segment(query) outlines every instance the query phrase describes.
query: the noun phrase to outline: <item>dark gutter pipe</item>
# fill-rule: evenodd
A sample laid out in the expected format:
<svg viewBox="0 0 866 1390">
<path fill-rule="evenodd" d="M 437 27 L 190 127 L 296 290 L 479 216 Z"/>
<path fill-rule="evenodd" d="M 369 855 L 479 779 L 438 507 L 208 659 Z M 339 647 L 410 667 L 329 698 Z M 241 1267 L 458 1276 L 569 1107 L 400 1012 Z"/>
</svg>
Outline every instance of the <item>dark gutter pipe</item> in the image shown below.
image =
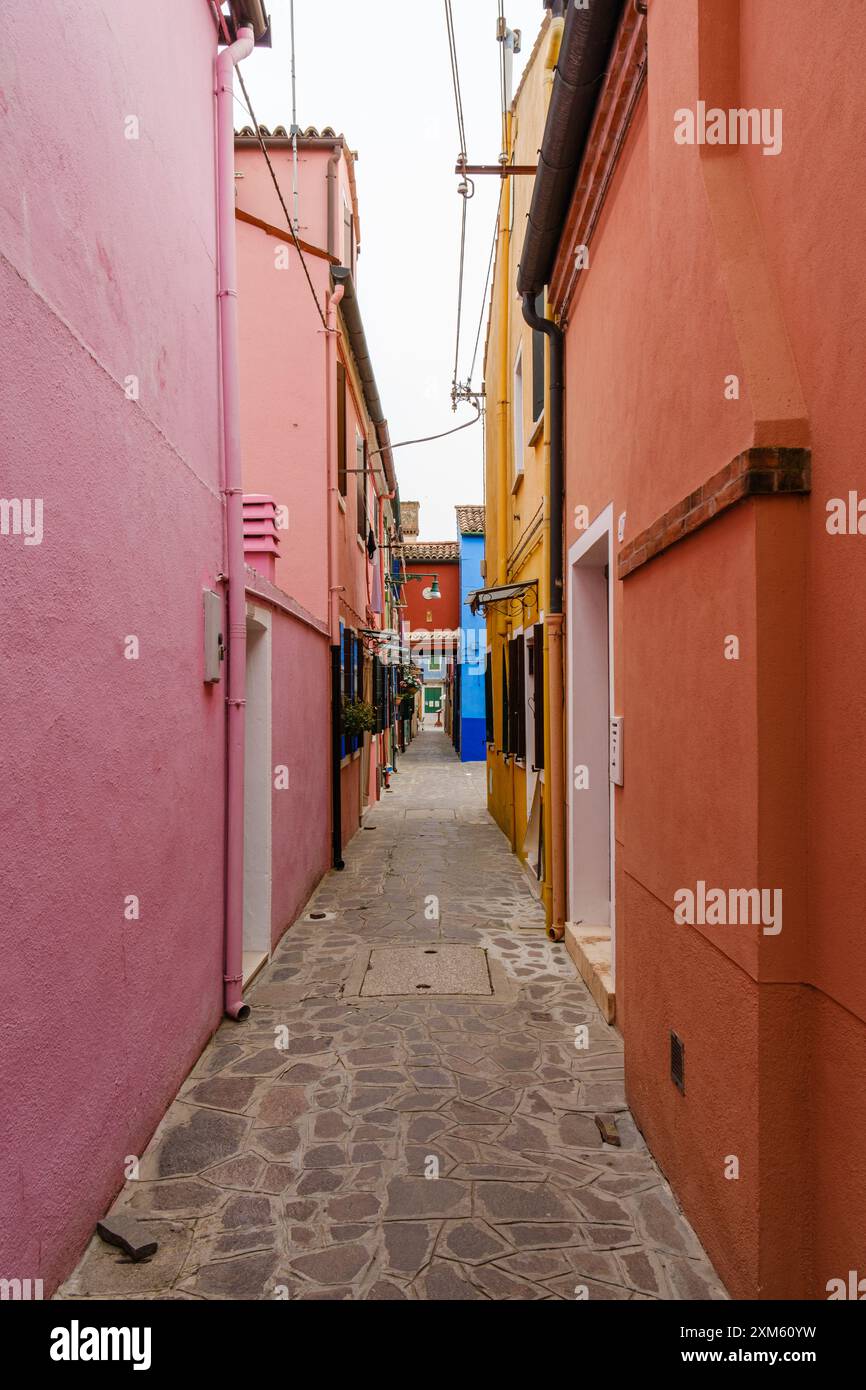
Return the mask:
<svg viewBox="0 0 866 1390">
<path fill-rule="evenodd" d="M 609 60 L 610 53 L 626 0 L 594 0 L 588 9 L 568 7 L 541 148 L 517 281 L 518 293 L 535 297 L 548 282 Z"/>
</svg>

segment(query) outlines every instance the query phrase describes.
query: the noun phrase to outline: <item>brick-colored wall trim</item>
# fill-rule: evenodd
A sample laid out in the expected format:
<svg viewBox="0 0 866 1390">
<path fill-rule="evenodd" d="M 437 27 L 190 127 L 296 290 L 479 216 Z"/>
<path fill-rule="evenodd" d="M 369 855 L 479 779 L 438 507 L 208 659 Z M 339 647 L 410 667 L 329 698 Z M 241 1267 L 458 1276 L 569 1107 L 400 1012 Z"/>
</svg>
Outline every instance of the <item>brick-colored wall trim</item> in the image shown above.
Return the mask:
<svg viewBox="0 0 866 1390">
<path fill-rule="evenodd" d="M 800 448 L 771 448 L 753 447 L 741 453 L 697 489 L 672 507 L 647 528 L 622 547 L 618 553 L 618 577 L 622 579 L 738 502 L 748 497 L 805 494 L 810 491 L 810 450 Z"/>
</svg>

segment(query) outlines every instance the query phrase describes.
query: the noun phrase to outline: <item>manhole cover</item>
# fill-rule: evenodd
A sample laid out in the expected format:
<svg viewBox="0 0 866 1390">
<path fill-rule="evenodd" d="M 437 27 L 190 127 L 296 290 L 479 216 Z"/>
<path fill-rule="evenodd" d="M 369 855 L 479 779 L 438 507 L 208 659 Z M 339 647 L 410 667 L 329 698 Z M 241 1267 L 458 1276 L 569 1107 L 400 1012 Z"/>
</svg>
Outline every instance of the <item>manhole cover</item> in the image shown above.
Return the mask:
<svg viewBox="0 0 866 1390">
<path fill-rule="evenodd" d="M 368 967 L 360 991 L 361 996 L 406 995 L 489 995 L 493 993 L 485 950 L 477 947 L 453 945 L 438 945 L 434 947 L 384 947 L 371 949 Z"/>
</svg>

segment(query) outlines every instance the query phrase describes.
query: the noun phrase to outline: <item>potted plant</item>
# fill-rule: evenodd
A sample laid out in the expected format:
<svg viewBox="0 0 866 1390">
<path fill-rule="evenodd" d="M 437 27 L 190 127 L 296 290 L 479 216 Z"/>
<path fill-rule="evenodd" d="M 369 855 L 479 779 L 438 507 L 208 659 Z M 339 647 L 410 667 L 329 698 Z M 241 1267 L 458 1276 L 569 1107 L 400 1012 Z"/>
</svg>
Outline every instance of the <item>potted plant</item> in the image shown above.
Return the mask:
<svg viewBox="0 0 866 1390">
<path fill-rule="evenodd" d="M 376 709 L 371 703 L 359 699 L 351 700 L 343 698 L 343 728 L 346 735 L 351 736 L 373 731 L 376 726 Z"/>
</svg>

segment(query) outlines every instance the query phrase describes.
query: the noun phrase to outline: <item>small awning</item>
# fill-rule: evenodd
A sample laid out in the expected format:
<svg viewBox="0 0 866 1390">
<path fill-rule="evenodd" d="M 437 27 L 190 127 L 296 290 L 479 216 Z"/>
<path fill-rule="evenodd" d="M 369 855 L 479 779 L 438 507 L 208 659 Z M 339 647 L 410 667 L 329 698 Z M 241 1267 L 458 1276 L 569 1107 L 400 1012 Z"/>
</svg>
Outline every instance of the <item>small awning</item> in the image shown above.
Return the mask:
<svg viewBox="0 0 866 1390">
<path fill-rule="evenodd" d="M 501 601 L 510 601 L 524 596 L 528 591 L 533 590 L 537 591 L 537 580 L 533 579 L 523 582 L 470 591 L 466 600 L 473 614 L 476 614 L 481 607 L 486 607 Z"/>
</svg>

